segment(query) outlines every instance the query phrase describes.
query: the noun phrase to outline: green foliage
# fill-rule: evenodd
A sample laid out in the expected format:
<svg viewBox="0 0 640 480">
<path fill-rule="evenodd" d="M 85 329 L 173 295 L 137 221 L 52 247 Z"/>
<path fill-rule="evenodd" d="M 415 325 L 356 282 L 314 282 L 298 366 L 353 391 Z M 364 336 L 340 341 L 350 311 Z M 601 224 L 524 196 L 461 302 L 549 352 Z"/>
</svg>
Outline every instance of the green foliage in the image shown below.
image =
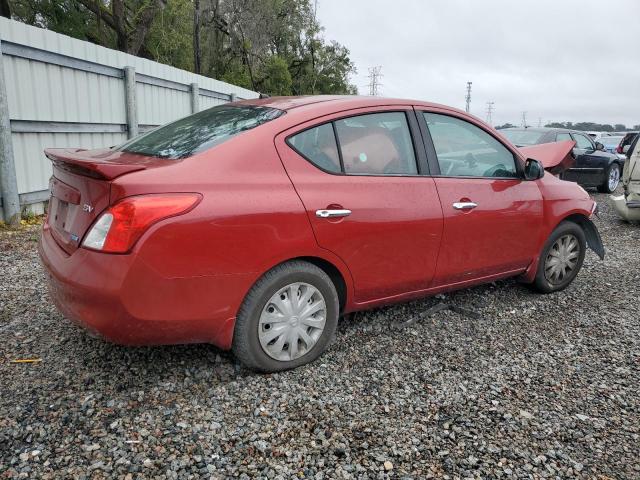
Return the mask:
<svg viewBox="0 0 640 480">
<path fill-rule="evenodd" d="M 355 71 L 348 49 L 334 41 L 326 42 L 322 35 L 322 28 L 315 17 L 313 0 L 9 0 L 14 19 L 105 46 L 118 49 L 190 71 L 197 71 L 196 61 L 202 74 L 244 87 L 272 95 L 307 94 L 357 94 L 357 88 L 349 83 L 349 78 Z"/>
<path fill-rule="evenodd" d="M 276 55 L 273 55 L 268 58 L 262 69 L 262 73 L 263 77 L 260 83 L 260 89 L 272 95 L 276 95 L 280 96 L 287 95 L 291 95 L 292 81 L 287 62 L 282 58 Z"/>
<path fill-rule="evenodd" d="M 159 12 L 151 26 L 145 45 L 150 57 L 156 61 L 189 71 L 194 71 L 194 59 L 191 53 L 193 48 L 193 39 L 192 35 L 194 7 L 191 0 L 171 0 L 163 10 Z"/>
</svg>

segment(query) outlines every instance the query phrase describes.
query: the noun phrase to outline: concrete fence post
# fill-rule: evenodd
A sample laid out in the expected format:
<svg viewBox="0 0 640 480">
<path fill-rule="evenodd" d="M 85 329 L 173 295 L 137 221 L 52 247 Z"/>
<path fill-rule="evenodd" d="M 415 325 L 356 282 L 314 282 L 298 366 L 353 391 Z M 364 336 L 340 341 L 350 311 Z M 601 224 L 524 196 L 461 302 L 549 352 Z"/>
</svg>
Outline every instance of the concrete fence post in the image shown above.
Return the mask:
<svg viewBox="0 0 640 480">
<path fill-rule="evenodd" d="M 127 128 L 127 137 L 132 138 L 138 135 L 139 129 L 137 115 L 136 88 L 136 76 L 134 67 L 128 66 L 124 68 L 125 94 L 125 104 Z"/>
<path fill-rule="evenodd" d="M 6 87 L 1 42 L 0 43 L 0 196 L 2 197 L 3 205 L 4 218 L 7 224 L 15 226 L 19 224 L 21 217 L 18 189 L 11 132 L 8 98 Z"/>
<path fill-rule="evenodd" d="M 235 93 L 231 93 L 230 96 L 230 102 L 235 102 L 237 97 Z"/>
<path fill-rule="evenodd" d="M 197 113 L 199 110 L 199 87 L 197 83 L 191 83 L 190 88 L 191 110 L 192 113 Z"/>
</svg>

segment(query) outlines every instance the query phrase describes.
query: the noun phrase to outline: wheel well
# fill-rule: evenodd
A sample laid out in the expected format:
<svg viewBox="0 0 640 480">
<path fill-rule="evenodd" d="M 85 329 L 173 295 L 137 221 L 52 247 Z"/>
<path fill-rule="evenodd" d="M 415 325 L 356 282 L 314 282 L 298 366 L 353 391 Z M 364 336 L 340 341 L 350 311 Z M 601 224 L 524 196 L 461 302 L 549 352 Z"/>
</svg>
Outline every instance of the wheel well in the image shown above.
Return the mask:
<svg viewBox="0 0 640 480">
<path fill-rule="evenodd" d="M 291 260 L 300 260 L 308 262 L 323 270 L 331 279 L 336 289 L 339 298 L 340 310 L 342 312 L 345 306 L 347 297 L 347 290 L 346 283 L 340 271 L 331 263 L 321 258 L 315 257 L 299 257 Z"/>
<path fill-rule="evenodd" d="M 564 218 L 558 225 L 563 222 L 568 221 L 575 223 L 581 227 L 584 233 L 588 247 L 592 249 L 602 260 L 604 257 L 605 253 L 601 238 L 596 228 L 589 218 L 581 214 L 573 214 Z"/>
</svg>

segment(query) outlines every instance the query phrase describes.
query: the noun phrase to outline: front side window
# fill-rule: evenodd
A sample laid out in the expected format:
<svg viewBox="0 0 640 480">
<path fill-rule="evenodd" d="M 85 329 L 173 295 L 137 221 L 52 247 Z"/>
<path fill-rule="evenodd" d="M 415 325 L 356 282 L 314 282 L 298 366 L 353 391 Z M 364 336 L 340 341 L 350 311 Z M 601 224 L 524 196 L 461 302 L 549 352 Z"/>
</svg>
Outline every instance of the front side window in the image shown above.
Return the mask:
<svg viewBox="0 0 640 480">
<path fill-rule="evenodd" d="M 335 121 L 336 132 L 338 137 L 345 173 L 350 174 L 417 174 L 416 159 L 406 115 L 402 112 L 386 112 L 371 114 L 361 115 Z"/>
<path fill-rule="evenodd" d="M 435 148 L 441 175 L 446 176 L 510 178 L 518 178 L 514 155 L 500 142 L 491 135 L 478 127 L 466 121 L 450 116 L 423 112 Z"/>
<path fill-rule="evenodd" d="M 217 145 L 244 131 L 257 127 L 284 114 L 281 110 L 266 107 L 221 105 L 197 113 L 155 129 L 145 134 L 135 138 L 116 148 L 116 150 L 150 156 L 172 159 L 181 159 L 201 152 Z"/>
<path fill-rule="evenodd" d="M 591 142 L 586 136 L 579 134 L 574 134 L 573 137 L 577 144 L 577 148 L 587 150 L 593 150 L 594 148 Z"/>
</svg>

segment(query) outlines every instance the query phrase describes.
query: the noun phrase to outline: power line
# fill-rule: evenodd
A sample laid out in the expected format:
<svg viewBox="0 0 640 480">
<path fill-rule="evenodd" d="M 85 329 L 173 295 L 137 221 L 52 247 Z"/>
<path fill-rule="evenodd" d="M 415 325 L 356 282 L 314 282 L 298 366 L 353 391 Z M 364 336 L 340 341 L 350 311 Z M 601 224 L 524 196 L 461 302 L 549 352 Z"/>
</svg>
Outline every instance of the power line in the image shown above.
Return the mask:
<svg viewBox="0 0 640 480">
<path fill-rule="evenodd" d="M 383 84 L 379 81 L 383 76 L 381 72 L 382 66 L 375 66 L 368 69 L 369 73 L 368 77 L 370 81 L 368 85 L 369 89 L 369 96 L 379 96 L 379 89 Z"/>
<path fill-rule="evenodd" d="M 491 101 L 490 101 L 488 102 L 487 103 L 486 122 L 486 123 L 490 125 L 492 125 L 492 114 L 494 109 L 493 105 L 494 107 L 495 102 Z"/>
<path fill-rule="evenodd" d="M 465 101 L 466 99 L 466 109 L 465 109 L 467 113 L 470 111 L 471 93 L 472 82 L 468 80 L 467 84 Z"/>
</svg>

